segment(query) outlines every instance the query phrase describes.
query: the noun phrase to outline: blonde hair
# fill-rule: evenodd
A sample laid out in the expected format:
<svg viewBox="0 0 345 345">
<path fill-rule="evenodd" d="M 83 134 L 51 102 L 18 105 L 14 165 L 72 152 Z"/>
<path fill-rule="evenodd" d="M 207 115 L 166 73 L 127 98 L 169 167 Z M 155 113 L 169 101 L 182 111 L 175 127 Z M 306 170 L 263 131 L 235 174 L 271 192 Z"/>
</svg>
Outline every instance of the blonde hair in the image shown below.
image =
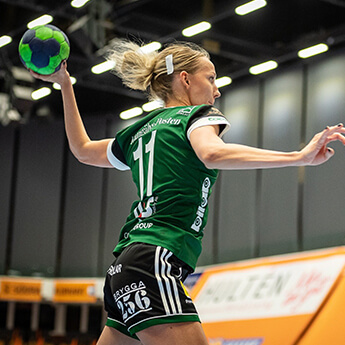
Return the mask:
<svg viewBox="0 0 345 345">
<path fill-rule="evenodd" d="M 210 59 L 209 53 L 198 45 L 188 42 L 178 42 L 167 45 L 164 49 L 159 52 L 144 53 L 139 44 L 125 39 L 116 39 L 112 48 L 106 57 L 107 59 L 115 62 L 115 66 L 112 71 L 116 75 L 122 79 L 123 84 L 132 89 L 148 92 L 148 95 L 151 100 L 160 99 L 166 102 L 173 92 L 172 88 L 173 74 L 168 74 L 165 57 L 171 54 L 173 59 L 174 73 L 184 71 L 192 74 L 196 72 L 200 65 L 200 58 L 203 57 Z"/>
</svg>

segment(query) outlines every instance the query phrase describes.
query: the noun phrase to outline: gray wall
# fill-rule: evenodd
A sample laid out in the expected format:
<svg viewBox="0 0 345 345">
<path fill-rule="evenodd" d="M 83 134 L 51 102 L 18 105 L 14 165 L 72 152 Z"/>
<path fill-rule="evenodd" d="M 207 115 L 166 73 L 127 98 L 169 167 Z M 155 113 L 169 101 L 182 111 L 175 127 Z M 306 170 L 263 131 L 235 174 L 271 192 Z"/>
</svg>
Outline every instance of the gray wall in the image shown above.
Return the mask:
<svg viewBox="0 0 345 345">
<path fill-rule="evenodd" d="M 259 241 L 259 254 L 263 256 L 298 250 L 298 235 L 297 231 L 298 217 L 298 168 L 285 168 L 283 169 L 272 169 L 262 171 L 259 201 L 258 206 L 258 225 L 257 229 Z M 302 68 L 292 71 L 287 71 L 267 81 L 264 88 L 263 107 L 263 124 L 262 128 L 263 136 L 262 147 L 273 149 L 284 151 L 293 151 L 299 148 L 301 132 L 302 104 L 303 90 L 302 85 L 303 79 Z"/>
<path fill-rule="evenodd" d="M 341 144 L 335 142 L 331 145 L 336 151 L 336 156 L 326 165 L 306 170 L 304 188 L 303 213 L 303 249 L 313 249 L 321 246 L 332 246 L 344 243 L 345 235 L 345 218 L 344 205 L 345 185 L 344 181 L 345 163 L 345 152 Z M 311 67 L 308 74 L 308 92 L 306 117 L 307 121 L 307 138 L 311 138 L 314 132 L 323 128 L 330 123 L 336 124 L 340 122 L 345 123 L 345 59 L 344 54 Z"/>
<path fill-rule="evenodd" d="M 13 159 L 15 147 L 15 133 L 13 128 L 5 128 L 0 126 L 0 191 L 0 274 L 4 272 L 6 259 L 7 243 L 10 239 L 8 237 L 10 218 L 13 213 L 10 206 L 13 200 L 11 200 L 12 182 L 15 176 L 12 176 L 14 168 L 13 165 Z"/>
<path fill-rule="evenodd" d="M 14 192 L 14 212 L 12 230 L 11 268 L 25 272 L 41 272 L 48 273 L 54 271 L 56 252 L 56 244 L 58 236 L 58 227 L 61 186 L 61 169 L 63 154 L 63 127 L 61 123 L 53 123 L 49 125 L 34 123 L 19 128 L 19 145 L 17 159 L 16 185 Z"/>
<path fill-rule="evenodd" d="M 30 275 L 38 272 L 46 276 L 103 276 L 112 259 L 112 250 L 116 243 L 118 235 L 136 193 L 129 172 L 120 172 L 113 169 L 100 169 L 84 166 L 77 161 L 68 150 L 62 122 L 32 122 L 17 128 L 0 126 L 0 175 L 1 179 L 0 204 L 0 274 L 5 274 L 11 269 Z M 203 265 L 344 244 L 345 225 L 343 172 L 345 168 L 345 151 L 340 143 L 331 143 L 337 152 L 330 162 L 319 167 L 240 171 L 221 171 L 211 199 L 209 221 L 204 239 L 204 249 L 198 264 Z M 232 124 L 230 131 L 224 137 L 224 141 L 286 151 L 297 150 L 303 142 L 328 125 L 344 122 L 345 96 L 345 53 L 311 59 L 305 64 L 277 70 L 260 77 L 250 77 L 245 80 L 237 81 L 222 91 L 223 95 L 218 105 Z M 95 118 L 86 120 L 86 126 L 91 137 L 96 139 L 114 135 L 126 122 Z"/>
</svg>

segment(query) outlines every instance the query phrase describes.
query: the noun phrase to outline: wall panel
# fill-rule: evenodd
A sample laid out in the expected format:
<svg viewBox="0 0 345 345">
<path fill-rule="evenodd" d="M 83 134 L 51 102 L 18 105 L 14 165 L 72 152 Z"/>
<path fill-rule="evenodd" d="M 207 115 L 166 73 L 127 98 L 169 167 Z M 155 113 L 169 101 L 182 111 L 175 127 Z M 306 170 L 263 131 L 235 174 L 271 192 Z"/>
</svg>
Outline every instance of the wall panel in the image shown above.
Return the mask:
<svg viewBox="0 0 345 345">
<path fill-rule="evenodd" d="M 344 173 L 345 169 L 344 148 L 340 143 L 331 143 L 330 146 L 336 150 L 336 155 L 328 162 L 322 166 L 306 168 L 303 214 L 304 238 L 304 249 L 309 249 L 344 244 L 345 232 L 345 215 L 344 211 L 345 195 Z M 326 125 L 332 125 L 345 121 L 345 57 L 344 55 L 317 62 L 309 68 L 308 87 L 307 120 L 307 140 L 311 139 L 313 134 L 324 129 Z"/>
<path fill-rule="evenodd" d="M 259 254 L 264 256 L 287 252 L 296 251 L 298 247 L 298 235 L 297 231 L 298 219 L 298 168 L 262 169 L 262 175 L 259 204 L 257 205 L 260 216 L 259 220 L 258 235 L 260 247 Z M 293 151 L 298 150 L 300 145 L 303 89 L 303 74 L 302 69 L 293 69 L 265 81 L 263 105 L 263 148 L 284 151 Z"/>
<path fill-rule="evenodd" d="M 12 174 L 13 162 L 14 140 L 14 127 L 4 127 L 0 125 L 0 182 L 1 180 L 0 187 L 0 274 L 5 274 L 5 263 L 6 247 L 9 224 L 9 217 L 10 209 Z"/>
<path fill-rule="evenodd" d="M 64 210 L 63 230 L 61 260 L 61 276 L 97 276 L 97 272 L 99 252 L 99 241 L 101 221 L 102 193 L 102 188 L 104 169 L 85 165 L 81 163 L 69 152 L 68 157 L 67 170 L 66 199 Z M 106 129 L 106 123 L 104 119 L 92 119 L 84 122 L 89 134 L 92 139 L 100 139 L 105 137 Z"/>
<path fill-rule="evenodd" d="M 26 274 L 31 274 L 35 272 L 39 272 L 49 276 L 54 274 L 56 257 L 56 246 L 58 234 L 58 229 L 61 185 L 61 172 L 63 149 L 63 127 L 61 122 L 46 123 L 38 122 L 32 122 L 20 128 L 20 143 L 18 161 L 18 172 L 16 184 L 15 209 L 13 231 L 13 242 L 11 262 L 11 268 Z"/>
</svg>

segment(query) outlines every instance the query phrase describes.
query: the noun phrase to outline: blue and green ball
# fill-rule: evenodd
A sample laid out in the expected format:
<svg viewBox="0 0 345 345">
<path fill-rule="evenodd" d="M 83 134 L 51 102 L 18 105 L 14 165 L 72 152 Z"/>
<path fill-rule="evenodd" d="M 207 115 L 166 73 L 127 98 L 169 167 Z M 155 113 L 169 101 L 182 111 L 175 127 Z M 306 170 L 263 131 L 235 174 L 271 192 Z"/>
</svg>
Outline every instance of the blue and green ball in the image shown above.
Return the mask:
<svg viewBox="0 0 345 345">
<path fill-rule="evenodd" d="M 32 70 L 37 73 L 44 75 L 48 75 L 56 72 L 60 69 L 62 61 L 68 59 L 70 51 L 70 46 L 68 38 L 65 33 L 58 28 L 52 25 L 41 25 L 28 30 L 24 34 L 19 45 L 19 55 L 21 60 L 25 67 Z"/>
</svg>

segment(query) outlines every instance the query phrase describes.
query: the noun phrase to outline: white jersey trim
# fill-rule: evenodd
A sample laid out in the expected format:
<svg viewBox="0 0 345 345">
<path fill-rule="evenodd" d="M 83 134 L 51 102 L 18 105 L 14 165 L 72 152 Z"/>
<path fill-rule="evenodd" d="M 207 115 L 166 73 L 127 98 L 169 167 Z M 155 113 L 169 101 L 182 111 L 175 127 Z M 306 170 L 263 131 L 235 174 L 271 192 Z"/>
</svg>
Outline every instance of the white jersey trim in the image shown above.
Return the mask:
<svg viewBox="0 0 345 345">
<path fill-rule="evenodd" d="M 202 126 L 219 125 L 225 125 L 225 128 L 219 133 L 219 137 L 221 137 L 229 130 L 231 125 L 230 124 L 224 117 L 218 116 L 205 116 L 207 117 L 202 117 L 191 125 L 188 130 L 187 133 L 187 137 L 189 141 L 191 132 L 197 128 L 204 127 Z"/>
<path fill-rule="evenodd" d="M 113 142 L 116 140 L 114 139 L 110 141 L 107 147 L 107 157 L 110 163 L 117 169 L 121 171 L 123 171 L 130 170 L 130 169 L 127 165 L 122 162 L 113 154 L 112 149 Z"/>
</svg>

